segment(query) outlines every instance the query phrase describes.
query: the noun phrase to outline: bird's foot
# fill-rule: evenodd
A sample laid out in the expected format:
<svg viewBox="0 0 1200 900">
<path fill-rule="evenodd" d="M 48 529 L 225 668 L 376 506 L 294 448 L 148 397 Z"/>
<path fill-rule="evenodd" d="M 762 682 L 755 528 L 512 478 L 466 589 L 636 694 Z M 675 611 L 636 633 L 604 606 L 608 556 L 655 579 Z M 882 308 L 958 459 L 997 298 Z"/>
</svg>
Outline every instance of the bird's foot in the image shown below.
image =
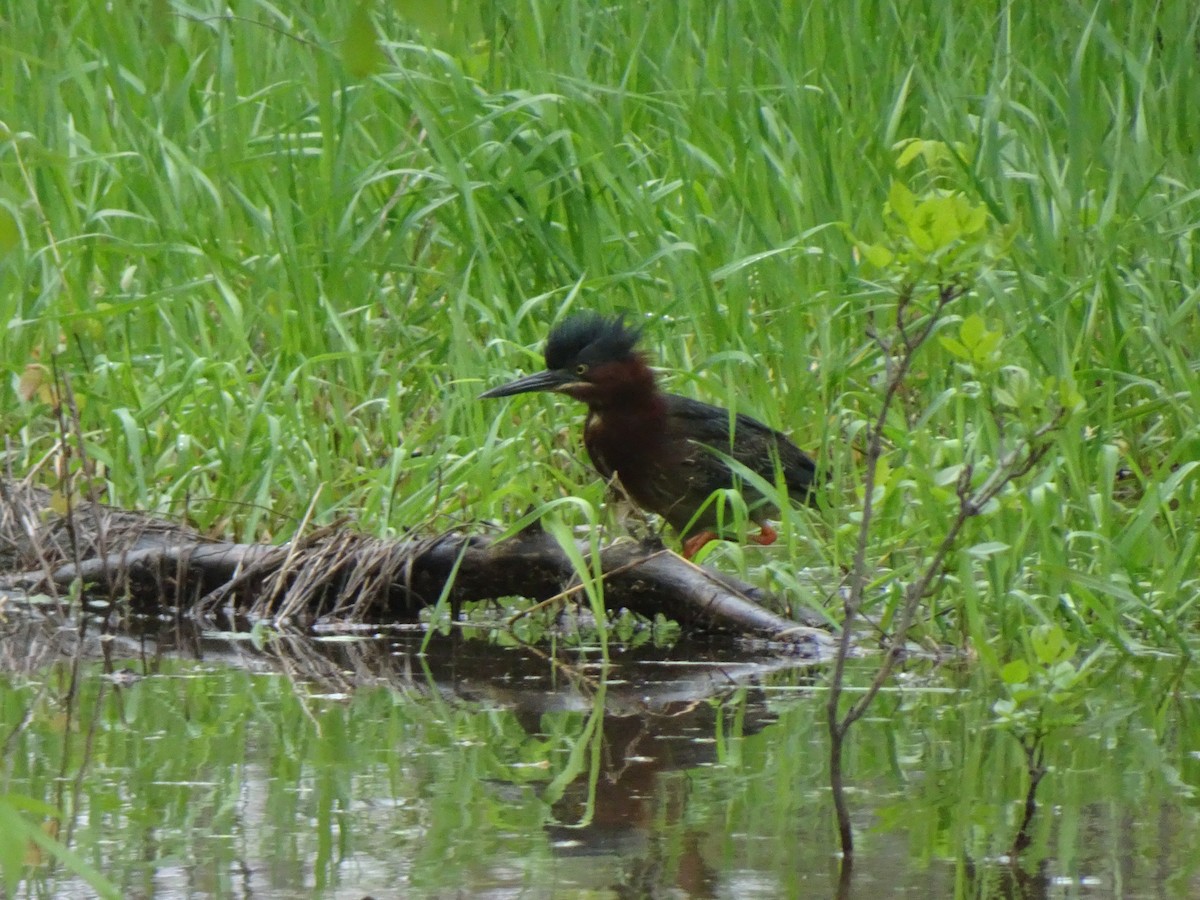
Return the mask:
<svg viewBox="0 0 1200 900">
<path fill-rule="evenodd" d="M 757 544 L 765 546 L 773 544 L 777 540 L 778 534 L 776 530 L 767 524 L 761 524 L 759 533 L 755 535 L 749 535 L 748 539 Z"/>
<path fill-rule="evenodd" d="M 688 538 L 683 542 L 682 551 L 682 555 L 686 560 L 691 560 L 700 549 L 708 543 L 717 539 L 717 535 L 713 532 L 705 530 L 697 533 Z"/>
</svg>

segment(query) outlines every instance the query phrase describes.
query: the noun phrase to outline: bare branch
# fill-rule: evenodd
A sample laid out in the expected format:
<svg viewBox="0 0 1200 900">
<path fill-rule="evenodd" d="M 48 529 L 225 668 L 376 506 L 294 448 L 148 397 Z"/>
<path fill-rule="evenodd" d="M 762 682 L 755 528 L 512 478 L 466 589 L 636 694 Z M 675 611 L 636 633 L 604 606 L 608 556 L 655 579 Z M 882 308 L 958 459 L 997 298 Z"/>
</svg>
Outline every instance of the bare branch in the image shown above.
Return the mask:
<svg viewBox="0 0 1200 900">
<path fill-rule="evenodd" d="M 912 624 L 923 600 L 944 580 L 945 562 L 969 520 L 980 514 L 1010 483 L 1031 471 L 1051 448 L 1045 438 L 1059 426 L 1064 414 L 1063 410 L 1029 436 L 1020 447 L 1002 457 L 980 486 L 971 488 L 978 468 L 971 461 L 964 464 L 956 482 L 958 508 L 954 519 L 929 560 L 905 589 L 890 644 L 867 690 L 842 713 L 841 707 L 846 661 L 852 647 L 852 633 L 863 606 L 867 584 L 867 549 L 870 531 L 874 524 L 876 474 L 884 449 L 883 432 L 892 407 L 911 370 L 916 353 L 933 334 L 950 303 L 963 295 L 967 288 L 960 282 L 941 285 L 932 309 L 915 332 L 907 314 L 913 299 L 914 285 L 905 284 L 897 297 L 895 327 L 898 339 L 890 340 L 877 332 L 871 315 L 867 333 L 884 354 L 885 384 L 877 415 L 867 434 L 863 505 L 843 608 L 844 619 L 831 679 L 826 715 L 830 736 L 830 779 L 843 856 L 842 876 L 846 878 L 853 859 L 853 834 L 845 792 L 843 765 L 846 735 L 851 727 L 864 715 L 898 666 Z"/>
</svg>

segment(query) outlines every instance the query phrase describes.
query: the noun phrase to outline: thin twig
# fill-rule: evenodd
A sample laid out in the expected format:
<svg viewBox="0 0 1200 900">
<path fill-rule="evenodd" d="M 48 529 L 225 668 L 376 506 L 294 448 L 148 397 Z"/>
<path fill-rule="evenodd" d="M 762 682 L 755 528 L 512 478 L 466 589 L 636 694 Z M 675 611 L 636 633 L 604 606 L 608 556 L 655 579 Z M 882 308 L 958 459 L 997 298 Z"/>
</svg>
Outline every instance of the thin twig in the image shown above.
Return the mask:
<svg viewBox="0 0 1200 900">
<path fill-rule="evenodd" d="M 954 520 L 920 575 L 906 587 L 890 645 L 867 690 L 843 713 L 841 708 L 846 662 L 851 648 L 853 629 L 863 605 L 867 586 L 866 552 L 875 512 L 876 471 L 883 454 L 883 431 L 892 407 L 909 374 L 916 352 L 933 334 L 948 304 L 962 295 L 966 289 L 958 283 L 941 286 L 937 300 L 921 327 L 913 332 L 906 317 L 912 298 L 912 285 L 905 286 L 898 297 L 895 323 L 900 352 L 892 353 L 898 343 L 877 333 L 872 318 L 867 329 L 870 337 L 883 352 L 886 381 L 880 407 L 867 436 L 863 506 L 848 583 L 849 589 L 843 605 L 844 617 L 825 713 L 830 734 L 830 778 L 843 856 L 843 878 L 847 877 L 853 858 L 853 832 L 845 795 L 843 768 L 846 735 L 851 727 L 865 714 L 895 669 L 921 603 L 944 577 L 945 561 L 968 521 L 979 514 L 1011 482 L 1029 472 L 1045 455 L 1051 446 L 1043 439 L 1060 424 L 1064 410 L 1029 436 L 1020 448 L 1004 456 L 985 481 L 972 491 L 971 482 L 976 468 L 969 463 L 964 465 L 957 484 L 958 510 Z"/>
</svg>

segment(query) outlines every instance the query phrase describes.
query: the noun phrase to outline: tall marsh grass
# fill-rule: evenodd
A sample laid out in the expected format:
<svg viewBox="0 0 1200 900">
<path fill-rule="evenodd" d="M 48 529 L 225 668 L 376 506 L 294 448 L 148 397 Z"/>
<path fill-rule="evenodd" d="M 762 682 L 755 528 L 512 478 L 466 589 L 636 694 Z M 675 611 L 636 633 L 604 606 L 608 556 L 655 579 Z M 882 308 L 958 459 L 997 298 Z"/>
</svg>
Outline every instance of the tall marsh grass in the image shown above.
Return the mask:
<svg viewBox="0 0 1200 900">
<path fill-rule="evenodd" d="M 913 567 L 952 511 L 948 480 L 965 459 L 997 459 L 1022 410 L 1065 384 L 1083 401 L 1042 468 L 971 524 L 928 625 L 938 640 L 968 641 L 1000 664 L 1038 623 L 1058 622 L 1079 640 L 1124 651 L 1189 645 L 1200 588 L 1199 475 L 1200 140 L 1199 13 L 1185 4 L 726 3 L 612 4 L 525 2 L 459 3 L 445 16 L 428 3 L 333 5 L 317 16 L 305 3 L 33 3 L 6 10 L 0 71 L 0 357 L 7 468 L 54 480 L 53 371 L 71 379 L 100 483 L 111 502 L 189 516 L 208 530 L 243 539 L 286 539 L 316 495 L 317 522 L 348 514 L 373 534 L 510 521 L 535 505 L 573 493 L 598 506 L 604 497 L 578 446 L 578 412 L 545 397 L 499 407 L 474 401 L 482 387 L 540 365 L 538 342 L 566 308 L 620 309 L 646 318 L 648 344 L 672 388 L 753 413 L 815 451 L 835 479 L 830 510 L 785 516 L 783 546 L 762 557 L 784 586 L 797 568 L 845 566 L 852 551 L 862 429 L 876 407 L 883 360 L 865 333 L 870 315 L 894 306 L 898 285 L 887 269 L 867 266 L 856 243 L 880 239 L 894 181 L 925 191 L 955 190 L 985 207 L 1004 251 L 969 273 L 971 289 L 920 357 L 889 430 L 888 474 L 873 551 L 883 582 Z M 969 319 L 993 335 L 992 356 L 967 362 L 951 349 Z M 897 166 L 903 142 L 916 137 L 948 152 Z"/>
</svg>

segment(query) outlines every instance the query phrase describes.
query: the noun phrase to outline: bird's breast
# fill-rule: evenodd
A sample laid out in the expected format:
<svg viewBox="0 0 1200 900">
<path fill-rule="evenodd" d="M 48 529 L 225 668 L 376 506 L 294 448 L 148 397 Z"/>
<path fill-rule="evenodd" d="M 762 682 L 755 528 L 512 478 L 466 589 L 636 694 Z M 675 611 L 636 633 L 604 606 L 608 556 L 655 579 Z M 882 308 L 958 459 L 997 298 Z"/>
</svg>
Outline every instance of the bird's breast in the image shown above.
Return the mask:
<svg viewBox="0 0 1200 900">
<path fill-rule="evenodd" d="M 670 452 L 663 422 L 651 415 L 616 414 L 606 411 L 594 411 L 589 414 L 584 433 L 585 446 L 595 466 L 608 478 L 617 472 L 624 481 L 637 480 L 642 473 L 661 465 Z"/>
<path fill-rule="evenodd" d="M 666 516 L 672 523 L 682 497 L 691 491 L 692 466 L 686 465 L 692 449 L 690 444 L 672 438 L 665 422 L 652 416 L 637 417 L 593 412 L 589 417 L 584 433 L 585 445 L 592 463 L 601 476 L 607 479 L 618 478 L 622 489 L 639 507 Z"/>
</svg>

